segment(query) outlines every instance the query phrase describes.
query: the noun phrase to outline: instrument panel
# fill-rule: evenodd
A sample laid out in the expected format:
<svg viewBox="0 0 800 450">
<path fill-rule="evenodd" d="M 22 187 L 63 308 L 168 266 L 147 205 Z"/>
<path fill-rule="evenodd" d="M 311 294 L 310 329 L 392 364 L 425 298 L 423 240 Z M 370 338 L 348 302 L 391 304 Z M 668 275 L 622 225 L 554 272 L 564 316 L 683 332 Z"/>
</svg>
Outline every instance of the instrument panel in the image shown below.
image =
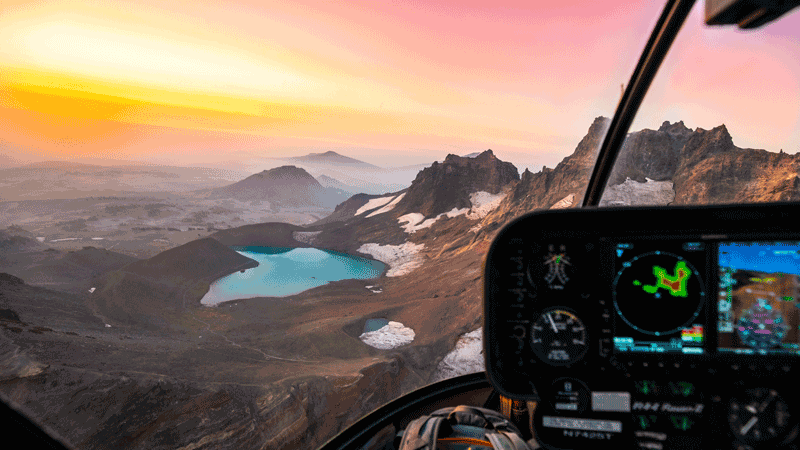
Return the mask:
<svg viewBox="0 0 800 450">
<path fill-rule="evenodd" d="M 484 340 L 487 373 L 496 390 L 509 398 L 539 401 L 534 421 L 537 440 L 547 449 L 595 448 L 598 444 L 629 448 L 797 449 L 800 411 L 794 374 L 800 365 L 800 220 L 800 208 L 790 204 L 772 204 L 642 208 L 602 208 L 536 212 L 517 219 L 499 232 L 489 251 L 485 265 Z"/>
</svg>

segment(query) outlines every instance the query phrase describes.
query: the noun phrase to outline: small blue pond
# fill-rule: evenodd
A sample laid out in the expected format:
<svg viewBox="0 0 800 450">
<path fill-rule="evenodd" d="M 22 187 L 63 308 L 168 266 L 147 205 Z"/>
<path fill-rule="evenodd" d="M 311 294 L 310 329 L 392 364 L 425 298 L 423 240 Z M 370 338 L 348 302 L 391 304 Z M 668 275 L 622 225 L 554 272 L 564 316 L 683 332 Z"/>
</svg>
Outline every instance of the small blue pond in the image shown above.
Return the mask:
<svg viewBox="0 0 800 450">
<path fill-rule="evenodd" d="M 363 333 L 371 332 L 376 331 L 387 325 L 388 325 L 389 321 L 387 319 L 379 318 L 366 319 Z"/>
<path fill-rule="evenodd" d="M 214 281 L 210 286 L 210 291 L 200 300 L 203 305 L 215 305 L 222 302 L 239 299 L 258 297 L 279 297 L 291 295 L 334 281 L 348 279 L 368 279 L 380 277 L 385 267 L 383 263 L 368 259 L 336 252 L 311 248 L 253 247 L 232 247 L 236 252 L 259 262 L 259 266 L 242 272 L 237 272 Z"/>
</svg>

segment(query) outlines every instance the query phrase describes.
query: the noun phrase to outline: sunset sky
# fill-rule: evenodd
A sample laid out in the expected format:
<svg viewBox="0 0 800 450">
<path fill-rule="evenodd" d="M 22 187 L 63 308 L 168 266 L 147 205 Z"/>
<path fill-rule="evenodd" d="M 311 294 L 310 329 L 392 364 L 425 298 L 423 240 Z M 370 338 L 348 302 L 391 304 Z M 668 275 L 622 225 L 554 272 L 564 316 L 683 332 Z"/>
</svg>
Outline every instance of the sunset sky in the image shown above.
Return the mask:
<svg viewBox="0 0 800 450">
<path fill-rule="evenodd" d="M 1 1 L 0 12 L 0 151 L 21 160 L 96 158 L 115 160 L 143 160 L 182 165 L 212 164 L 253 166 L 261 158 L 299 155 L 330 150 L 386 167 L 442 160 L 447 153 L 464 154 L 492 148 L 499 157 L 534 169 L 554 165 L 573 151 L 596 116 L 611 116 L 663 4 L 649 1 L 558 2 L 506 1 L 312 1 L 270 2 L 243 0 L 217 1 Z M 800 152 L 800 16 L 796 11 L 763 30 L 743 32 L 731 27 L 710 28 L 703 25 L 703 1 L 698 1 L 631 129 L 656 128 L 665 120 L 682 120 L 689 128 L 711 128 L 725 122 L 738 146 Z"/>
</svg>

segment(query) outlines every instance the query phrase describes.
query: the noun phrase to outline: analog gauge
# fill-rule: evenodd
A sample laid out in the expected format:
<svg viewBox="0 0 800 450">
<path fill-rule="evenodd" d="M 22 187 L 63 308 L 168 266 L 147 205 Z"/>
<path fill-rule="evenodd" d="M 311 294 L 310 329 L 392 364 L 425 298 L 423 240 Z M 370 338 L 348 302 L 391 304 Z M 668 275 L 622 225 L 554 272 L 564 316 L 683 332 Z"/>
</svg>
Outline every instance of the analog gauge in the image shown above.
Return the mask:
<svg viewBox="0 0 800 450">
<path fill-rule="evenodd" d="M 773 308 L 766 299 L 758 298 L 757 303 L 747 310 L 743 312 L 737 323 L 737 332 L 742 342 L 752 348 L 758 350 L 766 350 L 778 346 L 784 338 L 788 328 L 784 321 L 782 316 L 779 311 Z"/>
<path fill-rule="evenodd" d="M 735 437 L 747 442 L 760 442 L 777 439 L 786 434 L 790 419 L 788 406 L 775 390 L 763 388 L 748 389 L 740 397 L 731 399 L 729 405 L 728 422 Z"/>
<path fill-rule="evenodd" d="M 557 307 L 544 310 L 532 326 L 531 341 L 534 351 L 541 360 L 553 365 L 569 365 L 579 360 L 588 350 L 586 328 L 580 319 L 573 313 Z"/>
<path fill-rule="evenodd" d="M 637 256 L 623 263 L 613 283 L 613 302 L 617 313 L 624 322 L 639 332 L 658 336 L 672 334 L 691 324 L 700 314 L 705 298 L 704 287 L 698 270 L 688 261 L 680 256 L 665 251 L 651 251 Z"/>
</svg>

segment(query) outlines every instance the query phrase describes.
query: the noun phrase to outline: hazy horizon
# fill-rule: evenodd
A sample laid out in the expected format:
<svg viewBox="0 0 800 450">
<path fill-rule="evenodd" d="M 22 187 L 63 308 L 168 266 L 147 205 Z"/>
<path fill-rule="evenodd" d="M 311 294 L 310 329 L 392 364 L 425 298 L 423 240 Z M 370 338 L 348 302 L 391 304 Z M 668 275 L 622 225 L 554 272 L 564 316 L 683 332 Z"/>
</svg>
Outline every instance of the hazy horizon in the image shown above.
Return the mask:
<svg viewBox="0 0 800 450">
<path fill-rule="evenodd" d="M 10 0 L 0 7 L 0 155 L 19 160 L 100 160 L 144 161 L 165 165 L 253 170 L 269 159 L 332 151 L 382 167 L 399 167 L 440 161 L 449 153 L 461 155 L 492 149 L 499 158 L 533 170 L 554 166 L 573 151 L 596 116 L 611 116 L 663 5 L 622 0 L 597 4 L 574 1 L 542 5 L 510 1 L 490 2 L 439 1 L 385 5 L 362 0 L 343 4 L 313 0 L 300 3 L 263 5 L 249 0 L 203 2 L 169 1 Z M 630 131 L 683 120 L 687 127 L 709 129 L 725 123 L 739 146 L 794 153 L 800 149 L 796 98 L 800 97 L 800 68 L 796 10 L 765 29 L 745 32 L 731 27 L 705 27 L 702 6 L 700 1 L 690 14 Z"/>
</svg>

